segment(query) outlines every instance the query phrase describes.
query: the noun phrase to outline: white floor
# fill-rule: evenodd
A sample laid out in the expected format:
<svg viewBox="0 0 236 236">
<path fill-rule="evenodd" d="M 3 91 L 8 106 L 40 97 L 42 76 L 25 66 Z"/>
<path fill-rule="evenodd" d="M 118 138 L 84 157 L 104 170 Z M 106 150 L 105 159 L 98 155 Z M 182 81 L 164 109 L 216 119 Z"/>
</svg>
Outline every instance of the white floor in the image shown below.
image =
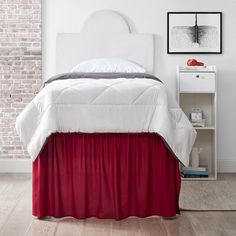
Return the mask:
<svg viewBox="0 0 236 236">
<path fill-rule="evenodd" d="M 129 218 L 121 221 L 107 220 L 101 220 L 93 218 L 85 220 L 78 220 L 70 218 L 59 220 L 39 220 L 32 217 L 31 212 L 31 178 L 29 174 L 0 174 L 0 236 L 22 236 L 26 235 L 43 236 L 49 236 L 54 235 L 59 236 L 73 236 L 75 235 L 90 236 L 162 236 L 170 235 L 177 236 L 188 236 L 201 235 L 206 236 L 229 235 L 236 236 L 236 212 L 184 212 L 174 220 L 165 220 L 158 217 L 154 217 L 142 219 L 136 218 Z M 227 173 L 224 177 L 227 178 Z"/>
</svg>

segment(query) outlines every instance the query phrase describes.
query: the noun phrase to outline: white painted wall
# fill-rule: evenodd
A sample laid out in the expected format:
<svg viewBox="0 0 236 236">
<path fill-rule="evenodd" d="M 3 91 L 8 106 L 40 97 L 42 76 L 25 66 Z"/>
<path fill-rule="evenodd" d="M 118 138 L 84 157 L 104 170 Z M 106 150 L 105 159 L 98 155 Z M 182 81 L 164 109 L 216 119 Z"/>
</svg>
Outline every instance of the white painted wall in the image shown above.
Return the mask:
<svg viewBox="0 0 236 236">
<path fill-rule="evenodd" d="M 151 33 L 156 35 L 156 52 L 155 73 L 170 89 L 174 94 L 176 89 L 175 68 L 177 64 L 185 65 L 186 59 L 194 57 L 209 64 L 217 65 L 218 73 L 218 157 L 221 170 L 224 170 L 225 166 L 230 166 L 232 170 L 236 170 L 236 106 L 236 28 L 236 0 L 230 0 L 225 1 L 219 0 L 206 0 L 202 1 L 190 0 L 43 0 L 43 72 L 44 78 L 47 78 L 55 73 L 55 52 L 56 34 L 59 32 L 79 32 L 82 27 L 83 23 L 89 15 L 95 11 L 105 9 L 112 9 L 121 13 L 128 21 L 134 33 Z M 166 20 L 167 16 L 167 11 L 223 11 L 223 55 L 169 55 L 166 53 L 167 35 L 167 24 Z"/>
</svg>

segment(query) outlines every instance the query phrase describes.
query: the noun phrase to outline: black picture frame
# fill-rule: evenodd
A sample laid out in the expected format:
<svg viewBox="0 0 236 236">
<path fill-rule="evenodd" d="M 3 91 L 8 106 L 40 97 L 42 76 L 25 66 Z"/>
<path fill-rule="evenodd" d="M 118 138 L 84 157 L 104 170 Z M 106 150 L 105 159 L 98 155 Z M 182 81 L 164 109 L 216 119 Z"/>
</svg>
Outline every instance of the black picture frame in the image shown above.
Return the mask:
<svg viewBox="0 0 236 236">
<path fill-rule="evenodd" d="M 167 12 L 167 53 L 170 54 L 222 54 L 222 12 Z M 170 41 L 170 18 L 172 14 L 178 15 L 191 14 L 195 15 L 195 19 L 197 15 L 206 14 L 212 15 L 211 14 L 217 15 L 215 14 L 219 15 L 219 24 L 218 28 L 220 32 L 219 36 L 220 37 L 216 39 L 219 40 L 218 50 L 214 51 L 208 51 L 194 50 L 193 48 L 193 51 L 176 50 L 176 51 L 171 50 Z M 192 27 L 198 27 L 196 24 L 196 20 L 195 22 L 195 26 Z M 195 37 L 196 39 L 196 36 Z"/>
</svg>

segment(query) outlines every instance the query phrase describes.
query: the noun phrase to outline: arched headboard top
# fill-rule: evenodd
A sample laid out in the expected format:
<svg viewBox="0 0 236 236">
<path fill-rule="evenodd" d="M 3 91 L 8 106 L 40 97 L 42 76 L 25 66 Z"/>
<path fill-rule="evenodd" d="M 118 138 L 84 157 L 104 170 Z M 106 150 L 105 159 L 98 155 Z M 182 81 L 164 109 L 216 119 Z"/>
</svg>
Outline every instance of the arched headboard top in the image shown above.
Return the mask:
<svg viewBox="0 0 236 236">
<path fill-rule="evenodd" d="M 113 33 L 121 33 L 119 34 L 125 33 L 129 33 L 131 32 L 130 27 L 126 19 L 117 12 L 112 10 L 101 10 L 96 12 L 89 16 L 84 24 L 84 25 L 81 32 L 86 33 L 108 33 L 106 32 Z"/>
<path fill-rule="evenodd" d="M 118 13 L 112 10 L 103 10 L 94 13 L 87 19 L 81 32 L 79 33 L 61 33 L 57 35 L 56 56 L 56 73 L 62 73 L 69 72 L 74 66 L 83 61 L 96 58 L 121 58 L 136 62 L 146 68 L 147 72 L 152 73 L 154 72 L 154 36 L 150 34 L 134 34 L 130 32 L 130 28 L 128 22 Z"/>
</svg>

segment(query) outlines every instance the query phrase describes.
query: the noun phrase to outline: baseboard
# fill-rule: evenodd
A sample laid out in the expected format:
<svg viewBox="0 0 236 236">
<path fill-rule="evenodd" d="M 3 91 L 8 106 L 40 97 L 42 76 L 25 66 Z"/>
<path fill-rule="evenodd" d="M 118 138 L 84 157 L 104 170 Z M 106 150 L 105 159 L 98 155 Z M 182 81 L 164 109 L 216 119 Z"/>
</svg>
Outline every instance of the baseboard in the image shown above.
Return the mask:
<svg viewBox="0 0 236 236">
<path fill-rule="evenodd" d="M 232 159 L 234 158 L 230 159 L 218 159 L 218 172 L 221 173 L 231 173 L 235 172 L 236 174 L 236 158 Z"/>
<path fill-rule="evenodd" d="M 32 163 L 31 159 L 0 159 L 0 173 L 31 173 L 32 169 Z M 224 159 L 218 159 L 218 172 L 221 173 L 230 173 L 235 172 L 236 174 L 236 158 L 234 159 L 228 159 L 222 160 Z"/>
<path fill-rule="evenodd" d="M 0 173 L 31 173 L 32 163 L 31 159 L 6 159 L 0 158 Z"/>
</svg>

